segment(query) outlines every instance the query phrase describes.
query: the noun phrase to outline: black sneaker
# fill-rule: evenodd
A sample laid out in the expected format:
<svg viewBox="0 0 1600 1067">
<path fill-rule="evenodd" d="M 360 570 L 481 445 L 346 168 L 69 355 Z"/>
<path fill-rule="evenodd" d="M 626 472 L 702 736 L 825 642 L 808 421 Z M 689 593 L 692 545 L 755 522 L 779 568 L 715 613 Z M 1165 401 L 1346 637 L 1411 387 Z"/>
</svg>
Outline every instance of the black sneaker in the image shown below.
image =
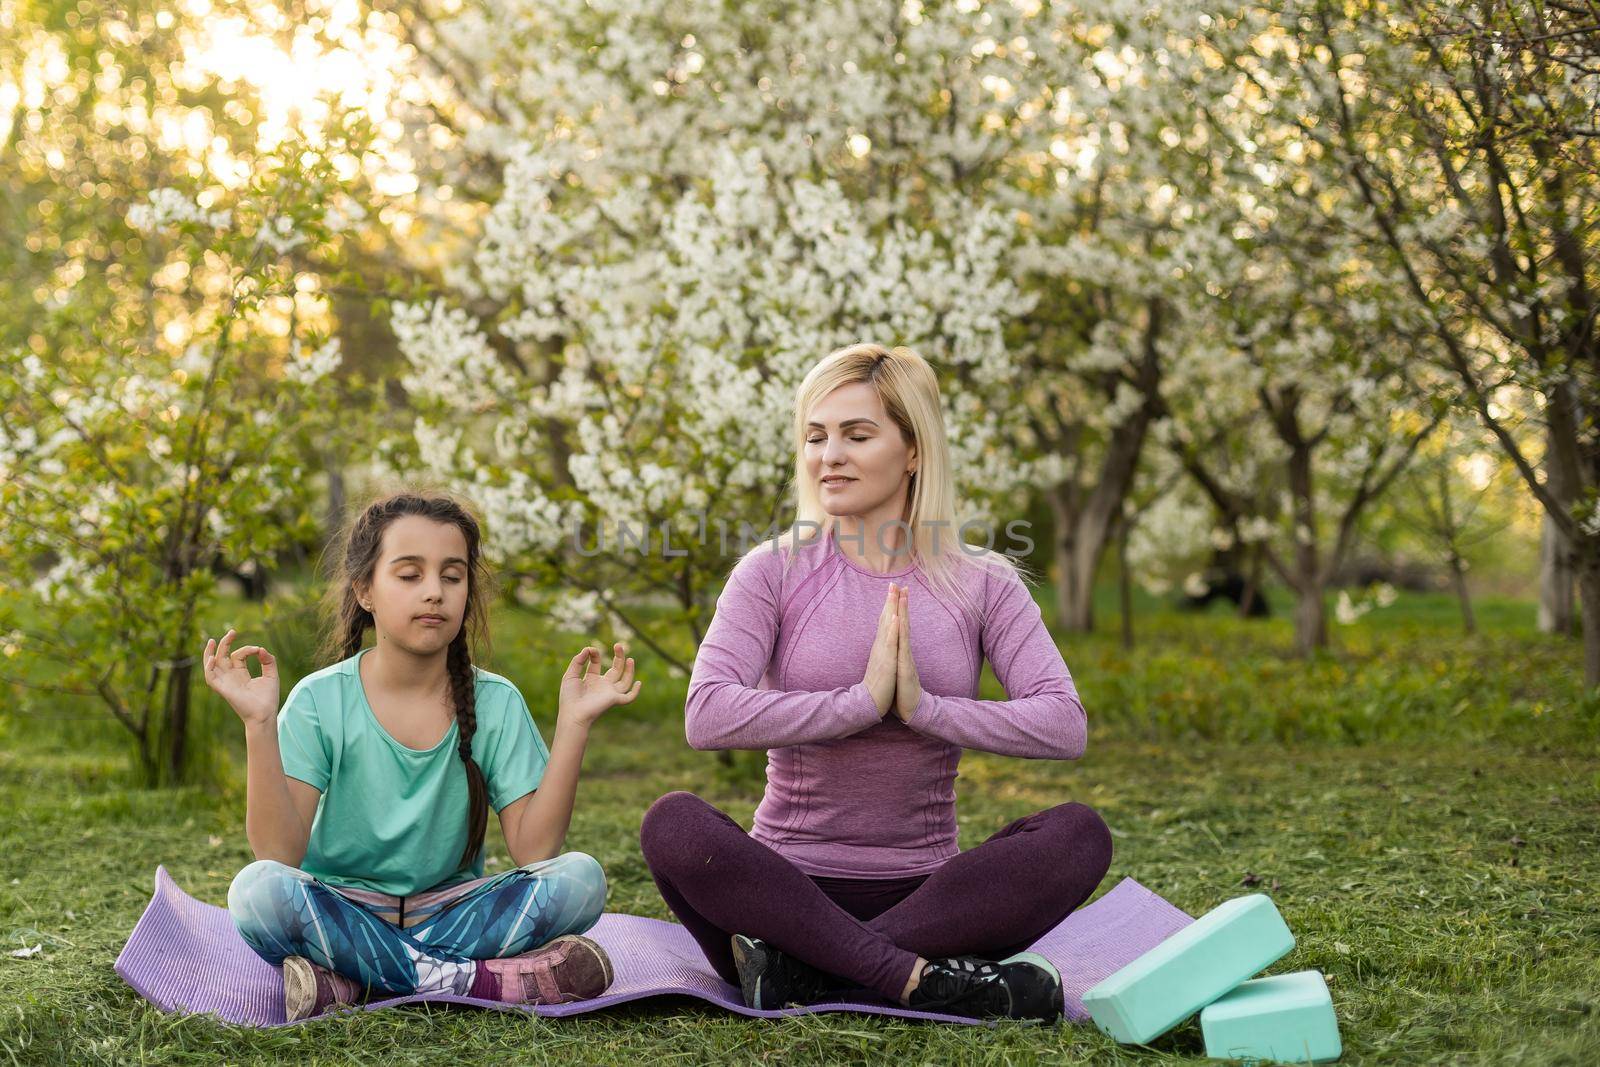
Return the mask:
<svg viewBox="0 0 1600 1067">
<path fill-rule="evenodd" d="M 978 1018 L 1005 1018 L 1053 1021 L 1063 1015 L 1063 995 L 1060 977 L 1055 967 L 1040 954 L 1024 952 L 996 962 L 964 957 L 930 960 L 923 970 L 919 984 L 909 997 L 909 1007 L 919 1010 Z"/>
<path fill-rule="evenodd" d="M 732 936 L 732 949 L 745 1005 L 754 1009 L 773 1010 L 792 1004 L 805 1005 L 820 1002 L 830 995 L 852 988 L 851 984 L 780 951 L 761 940 L 738 934 Z"/>
</svg>

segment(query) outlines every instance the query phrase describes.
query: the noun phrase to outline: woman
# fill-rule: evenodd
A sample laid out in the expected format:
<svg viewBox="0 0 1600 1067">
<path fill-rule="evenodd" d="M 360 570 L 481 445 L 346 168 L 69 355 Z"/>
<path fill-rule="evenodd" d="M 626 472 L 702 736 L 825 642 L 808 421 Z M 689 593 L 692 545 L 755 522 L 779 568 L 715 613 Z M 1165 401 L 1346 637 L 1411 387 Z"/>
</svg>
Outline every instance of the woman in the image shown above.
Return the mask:
<svg viewBox="0 0 1600 1067">
<path fill-rule="evenodd" d="M 957 542 L 954 493 L 936 380 L 929 366 L 910 350 L 862 343 L 830 354 L 800 384 L 796 410 L 798 520 L 793 532 L 757 547 L 734 566 L 696 659 L 686 707 L 686 733 L 692 747 L 768 749 L 767 787 L 751 833 L 690 792 L 668 793 L 648 810 L 641 829 L 642 850 L 663 897 L 725 979 L 739 984 L 751 1008 L 813 1002 L 850 986 L 865 987 L 913 1008 L 979 1017 L 1056 1018 L 1063 1008 L 1059 975 L 1044 957 L 1021 951 L 1089 897 L 1109 869 L 1110 833 L 1093 809 L 1069 802 L 1017 820 L 974 849 L 958 851 L 953 782 L 964 747 L 1029 758 L 1075 759 L 1085 750 L 1086 718 L 1071 678 L 1033 600 L 1007 557 Z M 975 700 L 983 657 L 987 657 L 1009 700 Z M 822 531 L 802 542 L 801 528 Z"/>
</svg>

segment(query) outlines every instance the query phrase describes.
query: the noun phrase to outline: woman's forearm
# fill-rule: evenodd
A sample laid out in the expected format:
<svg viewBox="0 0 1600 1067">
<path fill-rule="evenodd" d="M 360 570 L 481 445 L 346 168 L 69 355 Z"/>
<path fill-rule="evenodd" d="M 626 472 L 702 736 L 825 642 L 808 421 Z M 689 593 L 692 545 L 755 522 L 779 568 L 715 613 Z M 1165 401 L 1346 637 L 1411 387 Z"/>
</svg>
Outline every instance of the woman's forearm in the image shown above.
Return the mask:
<svg viewBox="0 0 1600 1067">
<path fill-rule="evenodd" d="M 912 730 L 963 748 L 1024 758 L 1079 759 L 1085 752 L 1087 725 L 1084 709 L 1074 690 L 1042 693 L 1019 699 L 995 700 L 939 696 L 924 692 L 916 709 L 905 721 Z"/>
<path fill-rule="evenodd" d="M 520 866 L 557 856 L 562 850 L 570 824 L 581 767 L 587 744 L 589 725 L 558 718 L 547 763 L 538 788 L 529 802 L 529 807 L 506 840 L 513 865 Z"/>
<path fill-rule="evenodd" d="M 275 721 L 246 726 L 247 779 L 246 835 L 256 859 L 277 861 L 296 868 L 303 862 L 310 834 L 293 802 L 282 764 Z"/>
<path fill-rule="evenodd" d="M 809 692 L 754 689 L 718 678 L 697 678 L 691 682 L 685 712 L 686 737 L 691 747 L 698 749 L 744 749 L 761 750 L 842 738 L 877 724 L 883 717 L 865 683 L 828 691 Z"/>
</svg>

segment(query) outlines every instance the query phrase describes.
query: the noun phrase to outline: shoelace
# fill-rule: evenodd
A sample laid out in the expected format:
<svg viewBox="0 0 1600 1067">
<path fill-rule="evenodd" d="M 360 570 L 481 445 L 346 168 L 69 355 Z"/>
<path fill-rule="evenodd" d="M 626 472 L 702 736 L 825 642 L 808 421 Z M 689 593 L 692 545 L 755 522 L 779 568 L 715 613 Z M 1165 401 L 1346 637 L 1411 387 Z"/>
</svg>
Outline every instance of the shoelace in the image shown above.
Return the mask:
<svg viewBox="0 0 1600 1067">
<path fill-rule="evenodd" d="M 1004 984 L 1000 968 L 992 963 L 975 963 L 968 959 L 953 958 L 930 962 L 923 972 L 918 988 L 917 1007 L 924 1010 L 977 1003 L 986 1008 L 1003 1015 L 1009 1011 L 1011 1002 L 1010 990 Z"/>
</svg>

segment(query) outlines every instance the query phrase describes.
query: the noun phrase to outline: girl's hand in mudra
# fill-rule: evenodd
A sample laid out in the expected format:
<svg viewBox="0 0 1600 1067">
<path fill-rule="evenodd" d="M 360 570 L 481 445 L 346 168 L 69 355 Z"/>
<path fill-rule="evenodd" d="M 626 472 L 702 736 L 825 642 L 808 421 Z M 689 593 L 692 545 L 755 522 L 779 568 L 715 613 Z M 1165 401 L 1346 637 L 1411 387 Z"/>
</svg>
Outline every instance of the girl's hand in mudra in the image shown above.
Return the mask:
<svg viewBox="0 0 1600 1067">
<path fill-rule="evenodd" d="M 586 647 L 574 657 L 562 678 L 559 693 L 558 716 L 583 726 L 589 726 L 611 707 L 632 702 L 641 690 L 643 681 L 634 679 L 635 661 L 626 655 L 628 645 L 619 642 L 614 645 L 614 657 L 610 668 L 601 673 L 598 669 L 602 655 L 598 647 Z"/>
<path fill-rule="evenodd" d="M 906 586 L 897 586 L 897 668 L 894 713 L 902 722 L 909 721 L 921 700 L 923 693 L 911 649 L 911 638 L 909 625 L 909 593 Z"/>
<path fill-rule="evenodd" d="M 270 724 L 275 720 L 279 702 L 279 681 L 274 657 L 262 646 L 243 646 L 230 652 L 229 646 L 236 633 L 231 628 L 219 642 L 215 639 L 208 639 L 202 658 L 203 674 L 207 685 L 226 700 L 246 726 Z M 256 656 L 261 666 L 261 675 L 252 677 L 247 662 L 251 655 Z"/>
</svg>

